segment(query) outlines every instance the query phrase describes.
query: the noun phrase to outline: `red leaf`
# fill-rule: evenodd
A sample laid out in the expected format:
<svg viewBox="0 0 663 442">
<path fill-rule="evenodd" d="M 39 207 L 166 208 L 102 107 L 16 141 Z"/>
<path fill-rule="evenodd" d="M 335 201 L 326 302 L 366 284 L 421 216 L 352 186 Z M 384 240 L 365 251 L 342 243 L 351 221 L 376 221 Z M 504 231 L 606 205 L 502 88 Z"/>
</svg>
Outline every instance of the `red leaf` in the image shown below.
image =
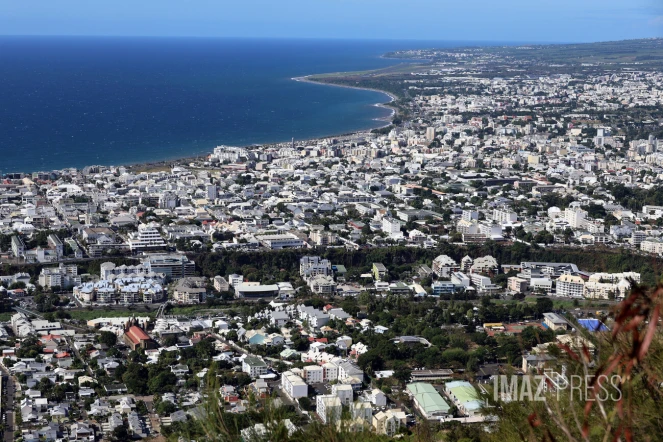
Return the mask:
<svg viewBox="0 0 663 442">
<path fill-rule="evenodd" d="M 643 359 L 650 345 L 654 335 L 659 316 L 660 310 L 660 304 L 655 306 L 655 308 L 650 320 L 647 330 L 646 334 L 639 349 L 637 357 L 640 362 Z"/>
<path fill-rule="evenodd" d="M 537 412 L 534 412 L 528 416 L 528 420 L 530 425 L 534 428 L 535 428 L 541 425 L 541 423 L 538 419 L 536 413 Z"/>
<path fill-rule="evenodd" d="M 577 362 L 580 362 L 580 360 L 577 354 L 571 350 L 569 346 L 568 345 L 559 343 L 558 346 L 571 356 L 571 358 Z"/>
<path fill-rule="evenodd" d="M 625 431 L 625 437 L 628 442 L 632 442 L 633 441 L 632 432 L 630 428 L 628 427 L 626 427 L 624 433 Z"/>
</svg>

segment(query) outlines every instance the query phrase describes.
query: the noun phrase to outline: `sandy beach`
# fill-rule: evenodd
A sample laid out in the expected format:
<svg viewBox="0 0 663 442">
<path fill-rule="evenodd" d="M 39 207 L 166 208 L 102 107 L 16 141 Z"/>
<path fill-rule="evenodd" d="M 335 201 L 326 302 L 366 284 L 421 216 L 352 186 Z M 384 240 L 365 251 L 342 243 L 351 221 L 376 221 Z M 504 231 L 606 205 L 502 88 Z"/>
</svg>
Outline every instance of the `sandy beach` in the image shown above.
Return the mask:
<svg viewBox="0 0 663 442">
<path fill-rule="evenodd" d="M 309 79 L 313 75 L 309 75 L 301 77 L 293 77 L 292 80 L 296 81 L 325 86 L 341 87 L 346 88 L 372 91 L 381 93 L 389 97 L 388 103 L 375 103 L 373 106 L 389 110 L 391 114 L 387 117 L 374 119 L 386 123 L 381 126 L 363 131 L 358 131 L 349 133 L 337 134 L 327 136 L 323 136 L 301 141 L 313 141 L 326 138 L 350 136 L 375 129 L 380 129 L 391 125 L 391 121 L 398 111 L 392 107 L 388 106 L 389 103 L 394 102 L 397 98 L 391 93 L 381 90 L 354 86 L 333 84 L 314 81 Z M 126 164 L 125 166 L 133 170 L 145 170 L 163 168 L 178 164 L 184 164 L 189 162 L 203 159 L 212 152 L 212 148 L 208 154 L 199 155 L 166 160 Z M 269 146 L 281 144 L 285 142 L 275 142 L 271 143 L 263 143 L 264 146 Z"/>
<path fill-rule="evenodd" d="M 310 79 L 311 75 L 299 77 L 293 77 L 292 80 L 300 82 L 304 82 L 313 84 L 354 89 L 372 91 L 381 93 L 389 97 L 389 102 L 386 104 L 396 101 L 397 98 L 392 94 L 386 91 L 381 90 L 377 89 L 354 86 L 346 85 L 340 85 L 331 83 L 327 83 L 315 81 Z M 373 106 L 389 110 L 391 113 L 389 117 L 380 118 L 375 120 L 382 121 L 387 121 L 391 122 L 397 111 L 392 107 L 388 106 L 384 103 L 375 103 Z M 380 128 L 388 126 L 390 123 L 380 127 Z"/>
</svg>

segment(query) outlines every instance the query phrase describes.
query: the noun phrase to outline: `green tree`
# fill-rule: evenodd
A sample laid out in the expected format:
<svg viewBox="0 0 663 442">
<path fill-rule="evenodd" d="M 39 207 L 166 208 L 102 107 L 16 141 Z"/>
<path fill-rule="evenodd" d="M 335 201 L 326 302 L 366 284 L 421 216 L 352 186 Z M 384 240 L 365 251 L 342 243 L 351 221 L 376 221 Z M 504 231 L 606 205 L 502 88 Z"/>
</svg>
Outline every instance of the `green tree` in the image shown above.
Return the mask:
<svg viewBox="0 0 663 442">
<path fill-rule="evenodd" d="M 553 310 L 554 305 L 552 300 L 546 297 L 539 297 L 536 299 L 535 310 L 537 316 L 541 317 L 544 313 L 549 312 Z"/>
<path fill-rule="evenodd" d="M 156 407 L 156 412 L 160 415 L 165 416 L 163 415 L 168 415 L 172 413 L 177 410 L 177 407 L 172 402 L 168 401 L 160 401 Z"/>
<path fill-rule="evenodd" d="M 176 375 L 169 371 L 164 370 L 155 376 L 149 379 L 147 385 L 150 393 L 161 393 L 173 391 L 173 387 L 177 384 L 177 379 Z"/>
<path fill-rule="evenodd" d="M 126 441 L 131 439 L 131 438 L 127 429 L 125 425 L 124 424 L 115 428 L 112 433 L 112 439 L 113 441 L 122 442 Z"/>
<path fill-rule="evenodd" d="M 104 344 L 110 348 L 111 347 L 115 346 L 117 342 L 117 337 L 113 332 L 107 331 L 101 331 L 99 335 L 98 336 L 98 342 Z"/>
<path fill-rule="evenodd" d="M 136 394 L 143 395 L 148 393 L 148 371 L 141 363 L 130 363 L 122 377 L 123 383 L 127 386 L 128 392 Z"/>
</svg>

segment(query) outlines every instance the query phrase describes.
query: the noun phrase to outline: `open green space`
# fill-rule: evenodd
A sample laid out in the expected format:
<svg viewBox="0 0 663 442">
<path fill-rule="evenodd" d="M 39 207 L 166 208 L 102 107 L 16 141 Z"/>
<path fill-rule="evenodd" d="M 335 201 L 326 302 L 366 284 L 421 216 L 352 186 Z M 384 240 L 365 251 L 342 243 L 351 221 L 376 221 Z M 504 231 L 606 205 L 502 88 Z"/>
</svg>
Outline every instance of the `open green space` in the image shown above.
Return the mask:
<svg viewBox="0 0 663 442">
<path fill-rule="evenodd" d="M 115 317 L 138 316 L 148 316 L 153 317 L 156 313 L 156 309 L 145 310 L 144 308 L 126 309 L 111 309 L 97 308 L 93 310 L 80 310 L 68 311 L 72 319 L 87 321 L 93 319 L 105 317 Z"/>
</svg>

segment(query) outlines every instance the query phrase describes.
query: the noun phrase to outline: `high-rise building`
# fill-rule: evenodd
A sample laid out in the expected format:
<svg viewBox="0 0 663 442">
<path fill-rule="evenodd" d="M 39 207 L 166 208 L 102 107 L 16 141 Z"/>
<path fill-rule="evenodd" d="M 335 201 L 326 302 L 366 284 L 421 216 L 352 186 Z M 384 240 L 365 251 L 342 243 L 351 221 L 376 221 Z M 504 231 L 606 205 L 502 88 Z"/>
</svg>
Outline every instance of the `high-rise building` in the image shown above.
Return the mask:
<svg viewBox="0 0 663 442">
<path fill-rule="evenodd" d="M 436 130 L 435 127 L 427 127 L 426 132 L 426 138 L 427 140 L 432 142 L 435 138 L 436 134 Z"/>
<path fill-rule="evenodd" d="M 128 241 L 131 251 L 136 251 L 153 250 L 165 248 L 166 244 L 158 230 L 153 226 L 145 224 L 139 224 L 137 232 L 130 232 Z"/>
</svg>

